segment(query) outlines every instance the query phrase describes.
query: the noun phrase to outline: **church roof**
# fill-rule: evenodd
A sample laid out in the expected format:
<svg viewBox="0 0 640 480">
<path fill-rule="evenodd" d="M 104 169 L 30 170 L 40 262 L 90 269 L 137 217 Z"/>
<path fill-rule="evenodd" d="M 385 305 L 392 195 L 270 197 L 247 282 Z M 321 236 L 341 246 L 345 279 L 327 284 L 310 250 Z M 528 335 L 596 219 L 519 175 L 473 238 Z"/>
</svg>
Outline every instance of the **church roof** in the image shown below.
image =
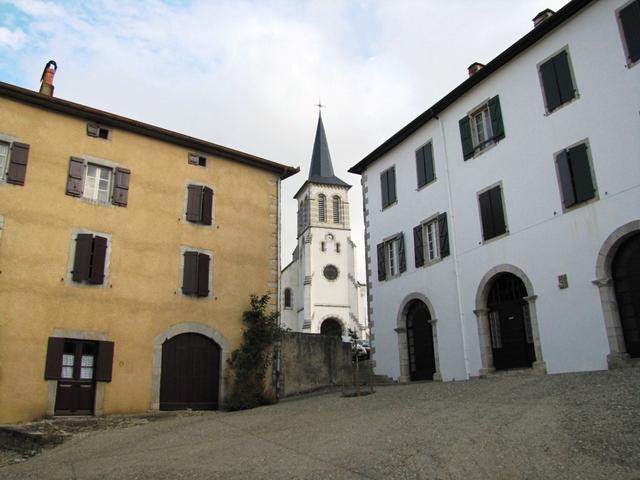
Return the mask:
<svg viewBox="0 0 640 480">
<path fill-rule="evenodd" d="M 294 197 L 295 199 L 308 183 L 331 185 L 341 186 L 349 188 L 352 186 L 335 176 L 333 169 L 332 163 L 327 140 L 321 115 L 319 114 L 311 161 L 308 180 L 302 186 Z"/>
</svg>

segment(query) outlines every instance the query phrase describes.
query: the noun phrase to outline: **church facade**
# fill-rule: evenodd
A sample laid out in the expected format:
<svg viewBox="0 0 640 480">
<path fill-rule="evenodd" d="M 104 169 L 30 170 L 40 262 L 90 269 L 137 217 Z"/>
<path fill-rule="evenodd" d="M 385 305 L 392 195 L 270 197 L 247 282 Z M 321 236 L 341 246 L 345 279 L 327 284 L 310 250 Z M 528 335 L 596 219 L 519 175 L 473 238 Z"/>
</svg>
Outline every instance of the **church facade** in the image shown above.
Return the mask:
<svg viewBox="0 0 640 480">
<path fill-rule="evenodd" d="M 319 115 L 312 156 L 309 176 L 294 197 L 298 202 L 297 242 L 292 261 L 282 271 L 282 308 L 281 312 L 282 326 L 298 332 L 334 335 L 348 335 L 349 329 L 357 332 L 359 339 L 368 337 L 364 314 L 365 286 L 355 278 L 355 245 L 351 238 L 348 192 L 351 186 L 335 176 L 322 120 Z"/>
</svg>

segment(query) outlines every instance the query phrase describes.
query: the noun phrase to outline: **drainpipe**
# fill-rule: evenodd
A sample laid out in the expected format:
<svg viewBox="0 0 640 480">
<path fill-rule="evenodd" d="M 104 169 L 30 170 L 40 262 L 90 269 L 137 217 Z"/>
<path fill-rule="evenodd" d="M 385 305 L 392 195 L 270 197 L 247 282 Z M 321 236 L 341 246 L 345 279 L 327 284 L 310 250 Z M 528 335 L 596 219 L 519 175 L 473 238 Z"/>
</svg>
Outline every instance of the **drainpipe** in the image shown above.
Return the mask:
<svg viewBox="0 0 640 480">
<path fill-rule="evenodd" d="M 440 126 L 444 153 L 445 165 L 446 184 L 450 218 L 448 225 L 450 236 L 449 240 L 450 242 L 456 282 L 456 290 L 460 319 L 461 334 L 464 357 L 465 372 L 468 380 L 470 375 L 470 371 L 464 321 L 465 315 L 464 304 L 461 292 L 461 279 L 459 262 L 457 253 L 455 232 L 456 228 L 455 216 L 452 198 L 452 192 L 449 168 L 449 159 L 447 151 L 447 143 L 444 125 L 440 117 L 433 115 L 438 121 Z"/>
</svg>

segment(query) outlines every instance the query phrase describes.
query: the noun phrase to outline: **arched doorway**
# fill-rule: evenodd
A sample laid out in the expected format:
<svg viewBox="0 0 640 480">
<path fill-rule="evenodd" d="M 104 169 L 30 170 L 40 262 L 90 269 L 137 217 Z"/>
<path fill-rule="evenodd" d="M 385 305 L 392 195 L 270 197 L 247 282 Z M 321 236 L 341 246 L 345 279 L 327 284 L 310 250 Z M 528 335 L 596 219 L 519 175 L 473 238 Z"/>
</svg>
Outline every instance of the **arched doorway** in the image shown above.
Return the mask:
<svg viewBox="0 0 640 480">
<path fill-rule="evenodd" d="M 219 387 L 221 360 L 221 347 L 206 336 L 195 333 L 182 333 L 166 340 L 162 345 L 162 362 L 160 384 L 160 410 L 178 410 L 182 409 L 205 410 L 217 409 L 219 404 Z"/>
<path fill-rule="evenodd" d="M 409 373 L 411 381 L 420 380 L 432 380 L 436 369 L 434 346 L 432 327 L 430 322 L 431 316 L 427 307 L 421 300 L 414 300 L 409 306 L 407 311 L 406 320 L 407 349 L 409 360 Z"/>
<path fill-rule="evenodd" d="M 612 262 L 612 276 L 623 335 L 627 353 L 632 357 L 640 357 L 640 234 L 636 234 L 625 240 L 620 246 Z"/>
<path fill-rule="evenodd" d="M 333 318 L 325 319 L 321 325 L 320 332 L 322 335 L 335 336 L 339 337 L 343 335 L 343 331 L 341 323 L 337 319 Z"/>
<path fill-rule="evenodd" d="M 527 295 L 527 290 L 522 280 L 512 273 L 504 272 L 495 276 L 491 284 L 487 299 L 488 316 L 494 367 L 498 370 L 505 370 L 515 368 L 531 367 L 536 360 L 535 349 L 528 301 L 524 300 Z"/>
</svg>

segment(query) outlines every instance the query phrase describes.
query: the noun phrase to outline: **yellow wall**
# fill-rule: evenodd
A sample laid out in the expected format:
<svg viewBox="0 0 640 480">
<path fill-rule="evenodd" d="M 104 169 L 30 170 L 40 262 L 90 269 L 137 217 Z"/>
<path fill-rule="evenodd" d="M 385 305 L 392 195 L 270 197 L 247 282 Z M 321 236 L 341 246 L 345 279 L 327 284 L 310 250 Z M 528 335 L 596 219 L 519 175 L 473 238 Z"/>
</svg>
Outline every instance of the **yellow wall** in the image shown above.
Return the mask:
<svg viewBox="0 0 640 480">
<path fill-rule="evenodd" d="M 86 136 L 86 121 L 0 98 L 0 132 L 30 145 L 25 186 L 0 185 L 0 215 L 5 218 L 0 244 L 0 422 L 24 421 L 45 415 L 48 397 L 44 373 L 47 339 L 57 329 L 107 333 L 107 339 L 115 342 L 112 382 L 105 387 L 104 413 L 147 411 L 150 405 L 152 345 L 154 337 L 172 325 L 184 322 L 208 323 L 226 339 L 232 352 L 241 339 L 241 314 L 247 307 L 250 293 L 276 292 L 277 266 L 278 176 L 268 171 L 209 155 L 206 169 L 188 164 L 185 148 L 113 128 L 110 141 Z M 109 160 L 131 170 L 128 207 L 94 205 L 65 194 L 69 157 L 89 155 Z M 109 233 L 113 236 L 107 288 L 65 283 L 73 228 Z M 180 295 L 180 249 L 181 244 L 213 251 L 213 298 L 193 298 Z M 210 185 L 215 189 L 213 229 L 184 222 L 185 182 L 189 180 Z"/>
</svg>

